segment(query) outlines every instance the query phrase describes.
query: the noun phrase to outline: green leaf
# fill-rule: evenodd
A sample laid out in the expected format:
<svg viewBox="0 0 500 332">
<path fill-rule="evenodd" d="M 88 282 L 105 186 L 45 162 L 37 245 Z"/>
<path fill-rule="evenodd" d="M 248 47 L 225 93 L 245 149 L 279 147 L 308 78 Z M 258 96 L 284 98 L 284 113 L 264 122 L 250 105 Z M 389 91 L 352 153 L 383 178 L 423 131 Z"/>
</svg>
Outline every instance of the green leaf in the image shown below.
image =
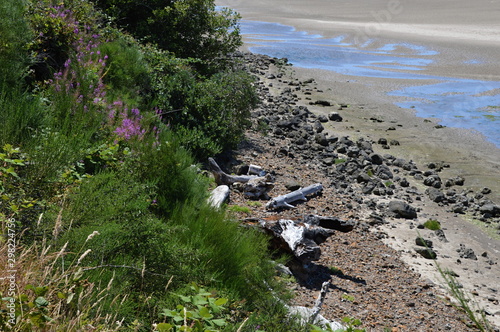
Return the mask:
<svg viewBox="0 0 500 332">
<path fill-rule="evenodd" d="M 193 297 L 193 304 L 196 305 L 203 305 L 208 304 L 208 302 L 206 298 L 202 296 L 197 295 Z"/>
<path fill-rule="evenodd" d="M 191 297 L 187 296 L 185 296 L 179 295 L 179 296 L 184 302 L 191 303 Z"/>
<path fill-rule="evenodd" d="M 212 322 L 212 323 L 220 327 L 225 326 L 226 324 L 226 323 L 225 319 L 215 319 L 210 321 Z"/>
<path fill-rule="evenodd" d="M 204 307 L 203 307 L 199 310 L 199 314 L 202 318 L 206 319 L 210 319 L 214 317 L 213 316 L 210 312 L 208 308 Z"/>
<path fill-rule="evenodd" d="M 228 302 L 228 299 L 226 298 L 220 298 L 215 301 L 215 305 L 220 306 L 222 306 Z"/>
<path fill-rule="evenodd" d="M 45 307 L 49 305 L 49 303 L 45 298 L 40 296 L 41 297 L 38 297 L 35 301 L 35 303 L 38 308 L 43 307 Z"/>
<path fill-rule="evenodd" d="M 179 316 L 174 316 L 173 319 L 175 322 L 180 322 L 184 320 L 184 318 L 178 315 Z"/>
<path fill-rule="evenodd" d="M 359 326 L 363 323 L 358 319 L 354 319 L 356 320 L 353 320 L 352 324 L 355 326 Z"/>
<path fill-rule="evenodd" d="M 156 325 L 159 332 L 168 332 L 172 330 L 173 328 L 174 327 L 170 324 L 166 323 L 160 323 Z"/>
<path fill-rule="evenodd" d="M 64 293 L 60 292 L 58 292 L 57 297 L 60 299 L 65 299 L 66 297 L 66 295 Z"/>
<path fill-rule="evenodd" d="M 6 173 L 11 175 L 17 178 L 19 178 L 19 177 L 16 172 L 15 172 L 13 167 L 11 167 L 5 170 Z"/>
<path fill-rule="evenodd" d="M 167 317 L 173 317 L 178 316 L 178 313 L 177 312 L 172 310 L 164 309 L 162 315 L 163 315 Z"/>
</svg>

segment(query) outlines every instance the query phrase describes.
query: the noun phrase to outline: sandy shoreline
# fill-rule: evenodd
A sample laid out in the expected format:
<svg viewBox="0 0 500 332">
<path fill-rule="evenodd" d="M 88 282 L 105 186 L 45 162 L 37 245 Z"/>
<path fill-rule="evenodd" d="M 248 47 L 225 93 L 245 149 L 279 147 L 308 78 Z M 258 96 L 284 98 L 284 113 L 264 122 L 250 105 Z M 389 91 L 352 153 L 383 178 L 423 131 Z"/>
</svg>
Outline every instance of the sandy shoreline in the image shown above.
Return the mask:
<svg viewBox="0 0 500 332">
<path fill-rule="evenodd" d="M 500 26 L 497 22 L 500 11 L 500 0 L 481 0 L 473 3 L 463 0 L 454 1 L 452 9 L 447 1 L 416 0 L 399 2 L 405 8 L 398 14 L 382 16 L 379 23 L 373 13 L 390 12 L 389 4 L 398 4 L 393 1 L 374 0 L 367 3 L 361 0 L 343 1 L 314 0 L 310 1 L 282 0 L 245 2 L 241 0 L 217 0 L 216 5 L 228 6 L 240 12 L 244 19 L 279 23 L 294 26 L 298 30 L 329 37 L 343 35 L 352 41 L 361 43 L 367 39 L 374 39 L 371 48 L 391 42 L 412 42 L 439 51 L 438 61 L 424 70 L 431 75 L 474 79 L 484 81 L 500 81 Z M 426 169 L 429 162 L 444 162 L 452 166 L 439 174 L 444 179 L 461 175 L 467 180 L 463 189 L 478 192 L 488 186 L 493 192 L 485 197 L 500 205 L 500 149 L 485 140 L 481 134 L 469 130 L 446 127 L 436 129 L 436 119 L 417 118 L 413 110 L 400 108 L 394 104 L 399 98 L 387 96 L 388 92 L 409 85 L 414 85 L 416 81 L 392 80 L 342 75 L 331 71 L 293 67 L 289 77 L 300 82 L 313 77 L 322 92 L 314 91 L 308 97 L 300 93 L 301 104 L 307 105 L 307 98 L 327 100 L 336 105 L 332 108 L 308 107 L 314 113 L 337 111 L 344 117 L 344 122 L 328 124 L 327 130 L 337 136 L 348 136 L 353 139 L 364 136 L 375 142 L 380 138 L 399 141 L 401 146 L 391 146 L 389 150 L 376 151 L 415 161 L 420 169 Z M 422 207 L 428 217 L 434 217 L 443 221 L 450 238 L 450 244 L 439 249 L 447 258 L 439 260 L 445 268 L 460 269 L 461 281 L 467 291 L 479 291 L 480 295 L 476 299 L 481 306 L 491 306 L 489 288 L 498 286 L 497 264 L 492 270 L 484 269 L 472 262 L 459 268 L 455 259 L 455 250 L 459 243 L 471 244 L 478 253 L 485 252 L 495 261 L 500 258 L 500 241 L 488 237 L 476 226 L 468 222 L 466 217 L 447 212 L 444 208 L 425 203 Z M 392 224 L 384 230 L 389 234 L 388 244 L 403 253 L 405 261 L 424 276 L 435 275 L 435 267 L 424 260 L 416 260 L 408 249 L 415 232 L 409 232 L 406 224 Z M 491 307 L 495 313 L 492 322 L 500 327 L 500 314 L 496 305 Z M 364 34 L 374 23 L 377 27 L 372 35 Z M 479 59 L 477 64 L 467 64 L 466 59 Z M 336 107 L 342 104 L 350 106 L 346 107 Z"/>
<path fill-rule="evenodd" d="M 293 26 L 301 30 L 331 38 L 347 32 L 346 38 L 362 43 L 366 39 L 373 39 L 373 47 L 389 41 L 421 43 L 425 46 L 439 51 L 438 62 L 424 69 L 431 75 L 477 79 L 485 81 L 500 80 L 500 51 L 500 24 L 497 19 L 500 9 L 500 0 L 482 0 L 472 3 L 465 0 L 455 1 L 452 9 L 445 1 L 420 0 L 416 1 L 392 0 L 377 0 L 367 3 L 361 0 L 345 2 L 321 0 L 306 1 L 284 0 L 263 1 L 217 0 L 216 5 L 228 6 L 239 12 L 244 19 L 274 22 Z M 375 140 L 382 136 L 401 141 L 401 147 L 392 152 L 414 160 L 422 166 L 429 162 L 444 161 L 454 166 L 449 169 L 450 176 L 461 174 L 468 179 L 467 187 L 476 191 L 488 186 L 495 192 L 489 197 L 500 205 L 500 150 L 476 132 L 462 129 L 450 128 L 435 129 L 435 119 L 428 120 L 416 117 L 411 109 L 403 109 L 395 105 L 397 97 L 389 97 L 386 93 L 398 88 L 415 84 L 415 81 L 393 80 L 341 75 L 330 71 L 294 67 L 298 80 L 313 76 L 322 86 L 330 87 L 324 94 L 334 102 L 349 104 L 353 106 L 343 111 L 356 131 L 344 127 L 334 128 L 337 133 L 342 131 L 353 136 L 359 131 Z M 372 117 L 382 117 L 385 122 L 381 125 L 366 120 Z M 481 59 L 479 64 L 471 65 L 464 63 L 465 59 Z M 398 123 L 395 131 L 388 131 L 387 127 Z"/>
<path fill-rule="evenodd" d="M 254 121 L 274 118 L 265 134 L 257 126 L 247 133 L 247 139 L 236 154 L 235 164 L 251 162 L 262 167 L 276 176 L 275 186 L 272 190 L 272 196 L 287 193 L 284 183 L 292 178 L 304 185 L 312 183 L 326 184 L 323 194 L 289 210 L 268 211 L 250 204 L 240 195 L 235 194 L 230 200 L 230 204 L 249 207 L 252 218 L 287 218 L 310 214 L 331 215 L 357 219 L 360 223 L 360 235 L 366 229 L 382 241 L 368 240 L 363 234 L 360 239 L 351 233 L 342 239 L 338 234 L 332 237 L 332 242 L 322 247 L 324 260 L 315 266 L 319 269 L 309 273 L 316 278 L 322 267 L 341 264 L 355 276 L 365 274 L 370 280 L 368 289 L 360 294 L 358 286 L 351 290 L 355 297 L 362 296 L 358 304 L 346 310 L 341 294 L 354 284 L 345 284 L 337 278 L 331 279 L 335 290 L 327 298 L 324 309 L 329 319 L 346 316 L 359 318 L 371 326 L 367 331 L 381 331 L 380 325 L 402 324 L 401 319 L 387 316 L 382 320 L 372 320 L 386 310 L 383 302 L 401 305 L 396 311 L 404 307 L 405 298 L 410 292 L 405 291 L 397 296 L 401 302 L 394 302 L 390 297 L 400 284 L 394 277 L 396 271 L 392 270 L 387 275 L 374 277 L 363 260 L 373 252 L 383 256 L 393 256 L 388 247 L 396 249 L 398 255 L 425 283 L 430 282 L 441 290 L 447 289 L 433 262 L 415 254 L 415 238 L 419 236 L 434 239 L 434 247 L 438 253 L 437 263 L 444 269 L 451 270 L 459 276 L 458 281 L 470 295 L 474 302 L 487 313 L 491 323 L 500 326 L 500 311 L 497 286 L 500 282 L 500 240 L 493 240 L 484 235 L 479 228 L 465 220 L 461 215 L 448 211 L 448 207 L 433 202 L 424 194 L 426 187 L 407 173 L 394 168 L 395 174 L 409 179 L 413 189 L 401 196 L 401 192 L 381 197 L 364 193 L 360 196 L 355 193 L 359 190 L 359 180 L 349 176 L 350 172 L 340 174 L 325 166 L 324 152 L 306 142 L 315 136 L 307 135 L 301 144 L 296 138 L 304 134 L 305 127 L 320 117 L 337 110 L 342 116 L 344 121 L 323 121 L 324 128 L 330 135 L 360 142 L 362 138 L 373 142 L 370 149 L 381 155 L 388 153 L 401 159 L 403 153 L 423 154 L 427 152 L 391 145 L 390 149 L 385 149 L 373 139 L 387 134 L 400 132 L 407 136 L 405 128 L 419 119 L 408 113 L 408 122 L 400 116 L 392 118 L 384 103 L 359 104 L 359 96 L 354 96 L 354 103 L 346 106 L 346 94 L 339 100 L 330 96 L 339 96 L 337 90 L 332 88 L 335 84 L 325 78 L 326 85 L 310 76 L 310 71 L 301 71 L 288 66 L 272 65 L 266 67 L 265 63 L 274 63 L 269 57 L 247 54 L 248 59 L 253 59 L 249 66 L 250 72 L 255 73 L 263 102 L 255 111 Z M 418 210 L 418 217 L 406 221 L 386 215 L 382 206 L 395 199 L 402 199 L 411 192 L 416 192 L 420 199 L 409 197 L 408 201 Z M 280 110 L 286 109 L 286 105 L 298 110 L 305 106 L 314 116 L 297 127 L 282 129 L 285 119 L 296 118 Z M 468 328 L 451 328 L 444 321 L 424 328 L 420 319 L 405 322 L 402 331 L 435 331 L 442 330 L 469 331 Z M 416 224 L 422 223 L 429 219 L 439 220 L 448 241 L 436 238 L 436 234 L 417 228 Z M 307 281 L 303 287 L 295 287 L 298 304 L 309 303 L 307 299 L 316 296 L 316 288 Z M 478 259 L 463 259 L 460 253 L 463 245 L 480 255 Z M 372 224 L 371 218 L 374 207 L 388 222 L 377 226 Z M 347 243 L 354 243 L 361 251 L 349 258 L 345 256 L 352 247 L 342 250 Z M 380 272 L 386 264 L 380 266 L 369 257 L 368 262 Z M 373 249 L 374 242 L 382 242 L 388 245 Z M 373 292 L 385 293 L 373 302 Z M 440 308 L 437 316 L 444 317 L 447 310 Z M 328 101 L 330 106 L 319 105 L 313 101 Z M 364 203 L 371 199 L 377 202 L 376 206 Z M 423 122 L 432 130 L 433 122 Z M 350 82 L 353 92 L 358 83 Z M 388 125 L 399 129 L 387 131 Z M 458 171 L 454 164 L 448 171 Z M 420 308 L 417 312 L 425 314 L 426 309 Z M 462 191 L 460 187 L 454 186 L 452 190 Z M 371 120 L 365 116 L 375 117 L 377 121 Z M 280 147 L 287 151 L 284 155 Z M 438 174 L 445 177 L 444 171 Z M 337 250 L 342 252 L 339 257 Z"/>
</svg>

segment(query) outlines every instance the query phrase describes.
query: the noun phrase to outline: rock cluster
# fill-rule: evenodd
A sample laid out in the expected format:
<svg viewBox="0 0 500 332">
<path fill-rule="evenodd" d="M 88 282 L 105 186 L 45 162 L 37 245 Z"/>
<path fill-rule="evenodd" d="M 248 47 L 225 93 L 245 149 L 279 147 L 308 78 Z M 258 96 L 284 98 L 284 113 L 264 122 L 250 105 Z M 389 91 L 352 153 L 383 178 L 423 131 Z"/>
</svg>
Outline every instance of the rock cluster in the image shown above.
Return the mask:
<svg viewBox="0 0 500 332">
<path fill-rule="evenodd" d="M 375 115 L 380 111 L 376 105 L 338 103 L 323 93 L 315 79 L 295 79 L 285 61 L 258 55 L 239 53 L 248 71 L 255 73 L 262 103 L 252 114 L 254 125 L 247 133 L 247 138 L 233 154 L 217 156 L 228 173 L 246 174 L 250 164 L 257 164 L 276 178 L 275 187 L 270 192 L 271 196 L 282 195 L 317 182 L 324 184 L 323 192 L 289 209 L 267 210 L 264 202 L 249 201 L 243 194 L 234 191 L 229 204 L 249 206 L 251 213 L 238 215 L 243 221 L 249 217 L 270 220 L 297 220 L 308 214 L 330 215 L 357 222 L 353 232 L 335 234 L 319 245 L 323 253 L 319 260 L 305 266 L 292 266 L 296 282 L 289 285 L 296 295 L 294 303 L 309 307 L 323 281 L 330 281 L 332 285 L 323 310 L 326 318 L 337 320 L 344 316 L 359 317 L 368 329 L 381 330 L 385 326 L 393 326 L 402 331 L 447 330 L 468 331 L 460 314 L 442 302 L 439 289 L 440 281 L 432 277 L 435 260 L 481 303 L 482 312 L 497 321 L 500 316 L 496 284 L 498 280 L 496 251 L 481 247 L 474 236 L 468 241 L 462 223 L 455 224 L 462 212 L 498 227 L 498 205 L 487 199 L 492 191 L 486 188 L 475 192 L 463 188 L 472 180 L 457 175 L 457 170 L 443 162 L 420 164 L 398 157 L 399 150 L 405 152 L 407 142 L 389 138 L 361 135 L 405 126 L 391 120 L 390 129 L 378 115 L 363 117 L 361 121 L 367 121 L 367 128 L 354 128 L 361 118 L 356 119 L 356 110 L 374 108 Z M 434 231 L 430 222 L 437 223 L 438 229 Z"/>
<path fill-rule="evenodd" d="M 258 82 L 258 88 L 263 104 L 253 113 L 254 121 L 265 126 L 268 142 L 276 146 L 275 154 L 279 157 L 295 158 L 307 163 L 316 164 L 318 170 L 328 175 L 331 180 L 330 186 L 335 187 L 337 192 L 349 195 L 359 204 L 387 215 L 411 219 L 417 216 L 417 211 L 410 205 L 415 201 L 421 200 L 423 195 L 427 195 L 432 201 L 457 214 L 467 213 L 484 222 L 498 224 L 500 233 L 500 207 L 486 197 L 492 191 L 485 187 L 479 193 L 461 189 L 466 180 L 461 176 L 448 179 L 441 178 L 440 171 L 451 166 L 441 162 L 429 163 L 426 170 L 420 170 L 412 160 L 407 160 L 388 154 L 374 153 L 374 144 L 380 145 L 384 149 L 389 149 L 391 145 L 400 145 L 397 141 L 388 142 L 384 137 L 375 142 L 365 138 L 353 140 L 349 137 L 325 133 L 324 127 L 327 122 L 343 122 L 341 114 L 333 110 L 325 115 L 315 115 L 305 106 L 297 106 L 299 90 L 306 95 L 312 88 L 313 79 L 302 81 L 292 80 L 288 82 L 278 73 Z M 287 64 L 286 60 L 248 53 L 241 53 L 236 56 L 245 58 L 249 72 L 265 76 L 270 66 L 278 63 Z M 276 79 L 288 85 L 277 95 L 270 93 Z M 333 102 L 322 100 L 308 102 L 327 108 L 336 106 Z M 418 182 L 426 188 L 423 192 L 417 188 Z M 348 105 L 338 105 L 338 111 L 348 107 Z"/>
</svg>

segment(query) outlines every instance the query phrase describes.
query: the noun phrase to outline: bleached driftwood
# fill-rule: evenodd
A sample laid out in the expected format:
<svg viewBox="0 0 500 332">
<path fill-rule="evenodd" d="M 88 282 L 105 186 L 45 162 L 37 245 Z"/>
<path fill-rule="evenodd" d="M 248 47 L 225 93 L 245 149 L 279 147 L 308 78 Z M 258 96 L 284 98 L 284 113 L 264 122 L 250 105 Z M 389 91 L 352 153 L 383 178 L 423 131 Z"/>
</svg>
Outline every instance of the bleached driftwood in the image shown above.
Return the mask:
<svg viewBox="0 0 500 332">
<path fill-rule="evenodd" d="M 324 282 L 320 292 L 313 308 L 310 308 L 302 306 L 285 306 L 289 309 L 289 314 L 293 316 L 298 316 L 300 320 L 303 325 L 308 324 L 313 324 L 319 326 L 323 328 L 330 328 L 334 331 L 341 329 L 343 330 L 344 326 L 338 322 L 330 321 L 320 314 L 321 308 L 326 297 L 326 294 L 330 285 L 330 282 Z"/>
<path fill-rule="evenodd" d="M 218 185 L 231 185 L 237 182 L 245 183 L 252 179 L 259 178 L 255 175 L 230 175 L 222 171 L 222 170 L 213 158 L 208 158 L 210 170 L 213 174 Z"/>
<path fill-rule="evenodd" d="M 215 208 L 220 208 L 225 201 L 228 200 L 230 194 L 230 190 L 228 186 L 226 185 L 220 185 L 212 191 L 208 199 L 208 203 Z"/>
<path fill-rule="evenodd" d="M 279 207 L 296 208 L 289 203 L 301 200 L 302 201 L 307 201 L 306 196 L 316 193 L 323 190 L 322 184 L 318 183 L 304 188 L 301 188 L 288 194 L 282 195 L 272 199 L 267 203 L 266 208 L 269 209 L 274 209 Z"/>
<path fill-rule="evenodd" d="M 318 260 L 321 254 L 321 250 L 318 244 L 322 242 L 334 233 L 334 231 L 315 226 L 311 226 L 302 222 L 282 219 L 281 220 L 275 221 L 260 220 L 259 222 L 260 226 L 273 236 L 274 246 L 284 251 L 291 253 L 302 262 L 308 262 Z"/>
<path fill-rule="evenodd" d="M 288 311 L 288 316 L 291 318 L 298 318 L 301 324 L 305 325 L 311 323 L 326 329 L 330 328 L 334 331 L 340 330 L 344 330 L 346 328 L 341 324 L 334 321 L 330 321 L 320 314 L 319 313 L 323 304 L 330 282 L 324 282 L 317 300 L 313 308 L 309 308 L 302 306 L 290 306 L 277 296 L 275 292 L 269 285 L 265 280 L 264 283 L 267 288 L 276 301 L 282 304 Z"/>
<path fill-rule="evenodd" d="M 355 221 L 345 221 L 335 217 L 327 217 L 312 215 L 308 215 L 298 220 L 288 220 L 282 219 L 278 220 L 260 219 L 246 219 L 247 225 L 259 226 L 272 236 L 272 244 L 275 248 L 292 254 L 300 261 L 305 263 L 319 259 L 321 252 L 319 245 L 338 230 L 344 232 L 348 232 L 354 228 Z M 329 221 L 322 225 L 321 221 Z"/>
<path fill-rule="evenodd" d="M 269 174 L 261 177 L 257 177 L 252 179 L 245 183 L 235 183 L 234 186 L 235 188 L 243 193 L 245 197 L 253 199 L 258 199 L 260 198 L 265 199 L 269 199 L 268 192 L 274 188 L 273 177 Z"/>
</svg>

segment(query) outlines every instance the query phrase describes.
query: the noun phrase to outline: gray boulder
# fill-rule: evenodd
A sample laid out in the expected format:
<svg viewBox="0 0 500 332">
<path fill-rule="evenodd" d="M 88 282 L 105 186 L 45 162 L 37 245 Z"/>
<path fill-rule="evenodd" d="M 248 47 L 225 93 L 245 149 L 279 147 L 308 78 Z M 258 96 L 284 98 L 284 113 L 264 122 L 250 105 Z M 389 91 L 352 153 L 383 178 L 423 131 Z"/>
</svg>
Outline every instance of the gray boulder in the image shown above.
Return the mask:
<svg viewBox="0 0 500 332">
<path fill-rule="evenodd" d="M 426 192 L 425 192 L 432 201 L 437 203 L 442 202 L 446 200 L 446 198 L 443 192 L 437 188 L 431 187 L 426 190 Z"/>
<path fill-rule="evenodd" d="M 493 217 L 500 216 L 500 206 L 493 204 L 486 204 L 482 206 L 481 206 L 479 210 L 482 214 L 488 215 Z"/>
<path fill-rule="evenodd" d="M 394 214 L 396 217 L 408 219 L 413 219 L 417 217 L 417 213 L 415 208 L 406 203 L 402 201 L 391 201 L 388 205 L 388 209 L 390 213 Z"/>
</svg>

